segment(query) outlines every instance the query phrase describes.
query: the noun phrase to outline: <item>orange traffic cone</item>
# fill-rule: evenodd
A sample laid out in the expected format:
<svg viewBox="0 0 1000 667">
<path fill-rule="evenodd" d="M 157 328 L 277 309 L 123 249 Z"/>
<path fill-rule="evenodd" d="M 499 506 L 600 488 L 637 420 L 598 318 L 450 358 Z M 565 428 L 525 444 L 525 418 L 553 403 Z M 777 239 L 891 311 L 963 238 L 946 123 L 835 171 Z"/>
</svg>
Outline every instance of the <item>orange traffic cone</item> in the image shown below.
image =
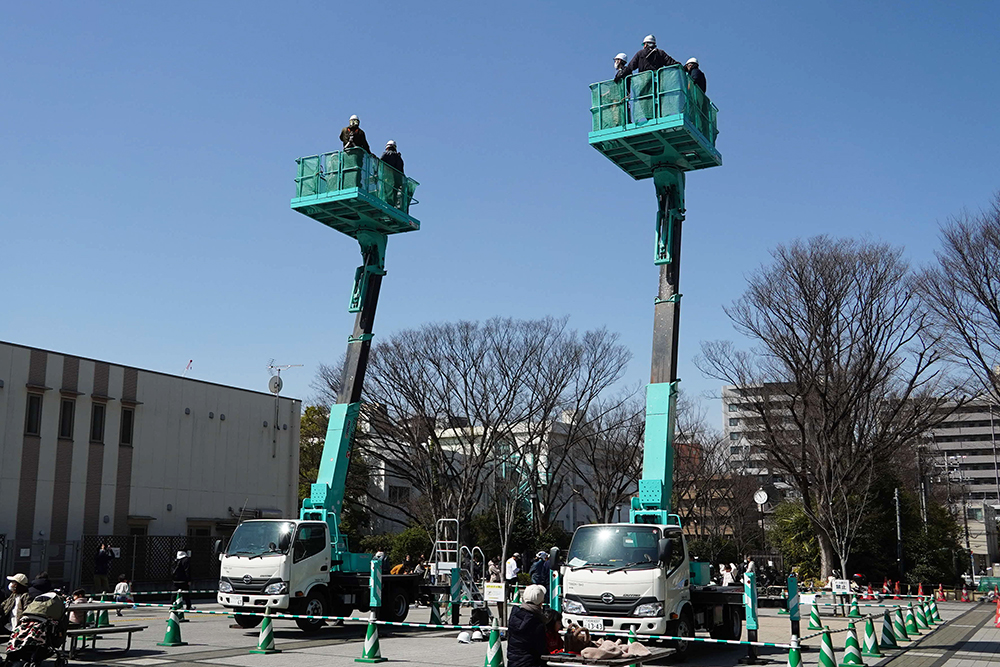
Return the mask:
<svg viewBox="0 0 1000 667">
<path fill-rule="evenodd" d="M 893 599 L 897 600 L 900 599 L 900 592 L 899 581 L 895 581 L 894 591 L 894 595 Z"/>
<path fill-rule="evenodd" d="M 918 583 L 918 589 L 917 594 L 919 597 L 923 597 L 925 595 L 922 587 L 922 583 Z"/>
<path fill-rule="evenodd" d="M 946 598 L 945 593 L 943 588 L 943 584 L 939 584 L 939 587 L 936 594 L 936 601 L 941 602 L 945 602 Z"/>
<path fill-rule="evenodd" d="M 1000 599 L 997 600 L 997 605 L 995 617 L 995 627 L 1000 629 Z"/>
<path fill-rule="evenodd" d="M 962 590 L 961 601 L 962 602 L 970 602 L 970 597 L 969 599 L 968 591 L 966 585 L 963 584 Z"/>
</svg>

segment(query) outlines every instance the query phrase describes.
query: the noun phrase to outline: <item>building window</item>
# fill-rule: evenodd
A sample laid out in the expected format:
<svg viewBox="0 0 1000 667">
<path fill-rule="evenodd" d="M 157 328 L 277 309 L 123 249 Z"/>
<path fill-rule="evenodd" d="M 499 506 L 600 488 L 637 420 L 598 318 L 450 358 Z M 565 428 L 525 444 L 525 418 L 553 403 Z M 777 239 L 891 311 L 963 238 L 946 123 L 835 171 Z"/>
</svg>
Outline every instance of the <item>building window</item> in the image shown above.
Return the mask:
<svg viewBox="0 0 1000 667">
<path fill-rule="evenodd" d="M 403 486 L 388 486 L 388 502 L 397 505 L 405 505 L 409 503 L 410 488 Z"/>
<path fill-rule="evenodd" d="M 189 525 L 187 530 L 188 537 L 211 537 L 211 527 L 204 525 Z"/>
<path fill-rule="evenodd" d="M 133 445 L 133 435 L 134 409 L 130 408 L 122 408 L 121 419 L 120 442 L 123 445 Z"/>
<path fill-rule="evenodd" d="M 739 408 L 738 404 L 728 404 L 728 409 L 730 412 L 739 410 Z"/>
<path fill-rule="evenodd" d="M 72 439 L 74 426 L 75 401 L 70 399 L 63 399 L 61 402 L 59 424 L 59 438 Z"/>
<path fill-rule="evenodd" d="M 40 435 L 40 430 L 42 403 L 42 396 L 37 394 L 28 394 L 25 424 L 25 433 L 28 435 Z"/>
<path fill-rule="evenodd" d="M 730 440 L 733 441 L 738 441 L 740 438 L 741 434 L 738 432 L 731 432 L 730 435 Z"/>
<path fill-rule="evenodd" d="M 730 418 L 729 421 L 729 426 L 738 426 L 740 422 L 740 418 Z"/>
<path fill-rule="evenodd" d="M 978 521 L 983 521 L 983 512 L 982 508 L 966 507 L 966 517 L 971 520 Z"/>
<path fill-rule="evenodd" d="M 90 434 L 90 441 L 103 443 L 104 439 L 105 420 L 106 412 L 106 405 L 99 403 L 94 403 L 92 407 L 92 412 Z"/>
</svg>

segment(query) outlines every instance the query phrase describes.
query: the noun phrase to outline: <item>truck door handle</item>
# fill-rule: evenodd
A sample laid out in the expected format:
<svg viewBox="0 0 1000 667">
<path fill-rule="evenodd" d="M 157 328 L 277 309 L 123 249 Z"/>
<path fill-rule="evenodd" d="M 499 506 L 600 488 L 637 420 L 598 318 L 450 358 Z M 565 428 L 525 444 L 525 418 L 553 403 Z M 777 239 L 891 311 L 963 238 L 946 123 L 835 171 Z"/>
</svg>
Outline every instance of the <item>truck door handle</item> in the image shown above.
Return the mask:
<svg viewBox="0 0 1000 667">
<path fill-rule="evenodd" d="M 323 565 L 320 569 L 321 572 L 324 572 L 328 570 L 328 566 L 327 565 Z"/>
</svg>

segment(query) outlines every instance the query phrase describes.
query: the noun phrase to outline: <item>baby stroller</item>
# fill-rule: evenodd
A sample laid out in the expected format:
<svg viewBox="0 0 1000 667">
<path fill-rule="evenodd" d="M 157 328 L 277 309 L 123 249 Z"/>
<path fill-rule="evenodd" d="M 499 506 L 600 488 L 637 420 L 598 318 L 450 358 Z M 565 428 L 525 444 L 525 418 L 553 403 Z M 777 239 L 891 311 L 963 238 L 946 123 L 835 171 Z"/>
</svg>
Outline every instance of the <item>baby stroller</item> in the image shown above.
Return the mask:
<svg viewBox="0 0 1000 667">
<path fill-rule="evenodd" d="M 54 656 L 57 667 L 66 667 L 67 658 L 62 648 L 65 642 L 68 619 L 63 601 L 57 593 L 47 593 L 37 597 L 26 606 L 17 627 L 11 635 L 7 645 L 7 652 L 3 663 L 4 667 L 30 667 L 41 664 L 45 659 Z"/>
</svg>

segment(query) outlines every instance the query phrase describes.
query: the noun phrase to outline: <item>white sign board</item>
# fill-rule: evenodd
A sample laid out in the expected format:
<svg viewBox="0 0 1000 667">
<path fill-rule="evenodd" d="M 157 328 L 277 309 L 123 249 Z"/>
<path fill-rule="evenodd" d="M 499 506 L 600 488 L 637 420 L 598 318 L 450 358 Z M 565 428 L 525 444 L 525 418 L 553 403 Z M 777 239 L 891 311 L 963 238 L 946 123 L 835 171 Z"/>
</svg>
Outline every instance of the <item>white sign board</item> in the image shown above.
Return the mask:
<svg viewBox="0 0 1000 667">
<path fill-rule="evenodd" d="M 484 600 L 492 602 L 503 602 L 505 599 L 505 585 L 502 583 L 485 582 L 484 585 Z"/>
<path fill-rule="evenodd" d="M 111 547 L 111 550 L 114 555 L 115 558 L 120 558 L 121 556 L 121 549 L 117 547 Z"/>
<path fill-rule="evenodd" d="M 23 548 L 19 550 L 19 557 L 22 558 L 28 558 L 31 556 L 31 552 L 30 548 Z"/>
<path fill-rule="evenodd" d="M 836 579 L 831 582 L 832 594 L 845 595 L 850 594 L 850 580 Z"/>
</svg>

